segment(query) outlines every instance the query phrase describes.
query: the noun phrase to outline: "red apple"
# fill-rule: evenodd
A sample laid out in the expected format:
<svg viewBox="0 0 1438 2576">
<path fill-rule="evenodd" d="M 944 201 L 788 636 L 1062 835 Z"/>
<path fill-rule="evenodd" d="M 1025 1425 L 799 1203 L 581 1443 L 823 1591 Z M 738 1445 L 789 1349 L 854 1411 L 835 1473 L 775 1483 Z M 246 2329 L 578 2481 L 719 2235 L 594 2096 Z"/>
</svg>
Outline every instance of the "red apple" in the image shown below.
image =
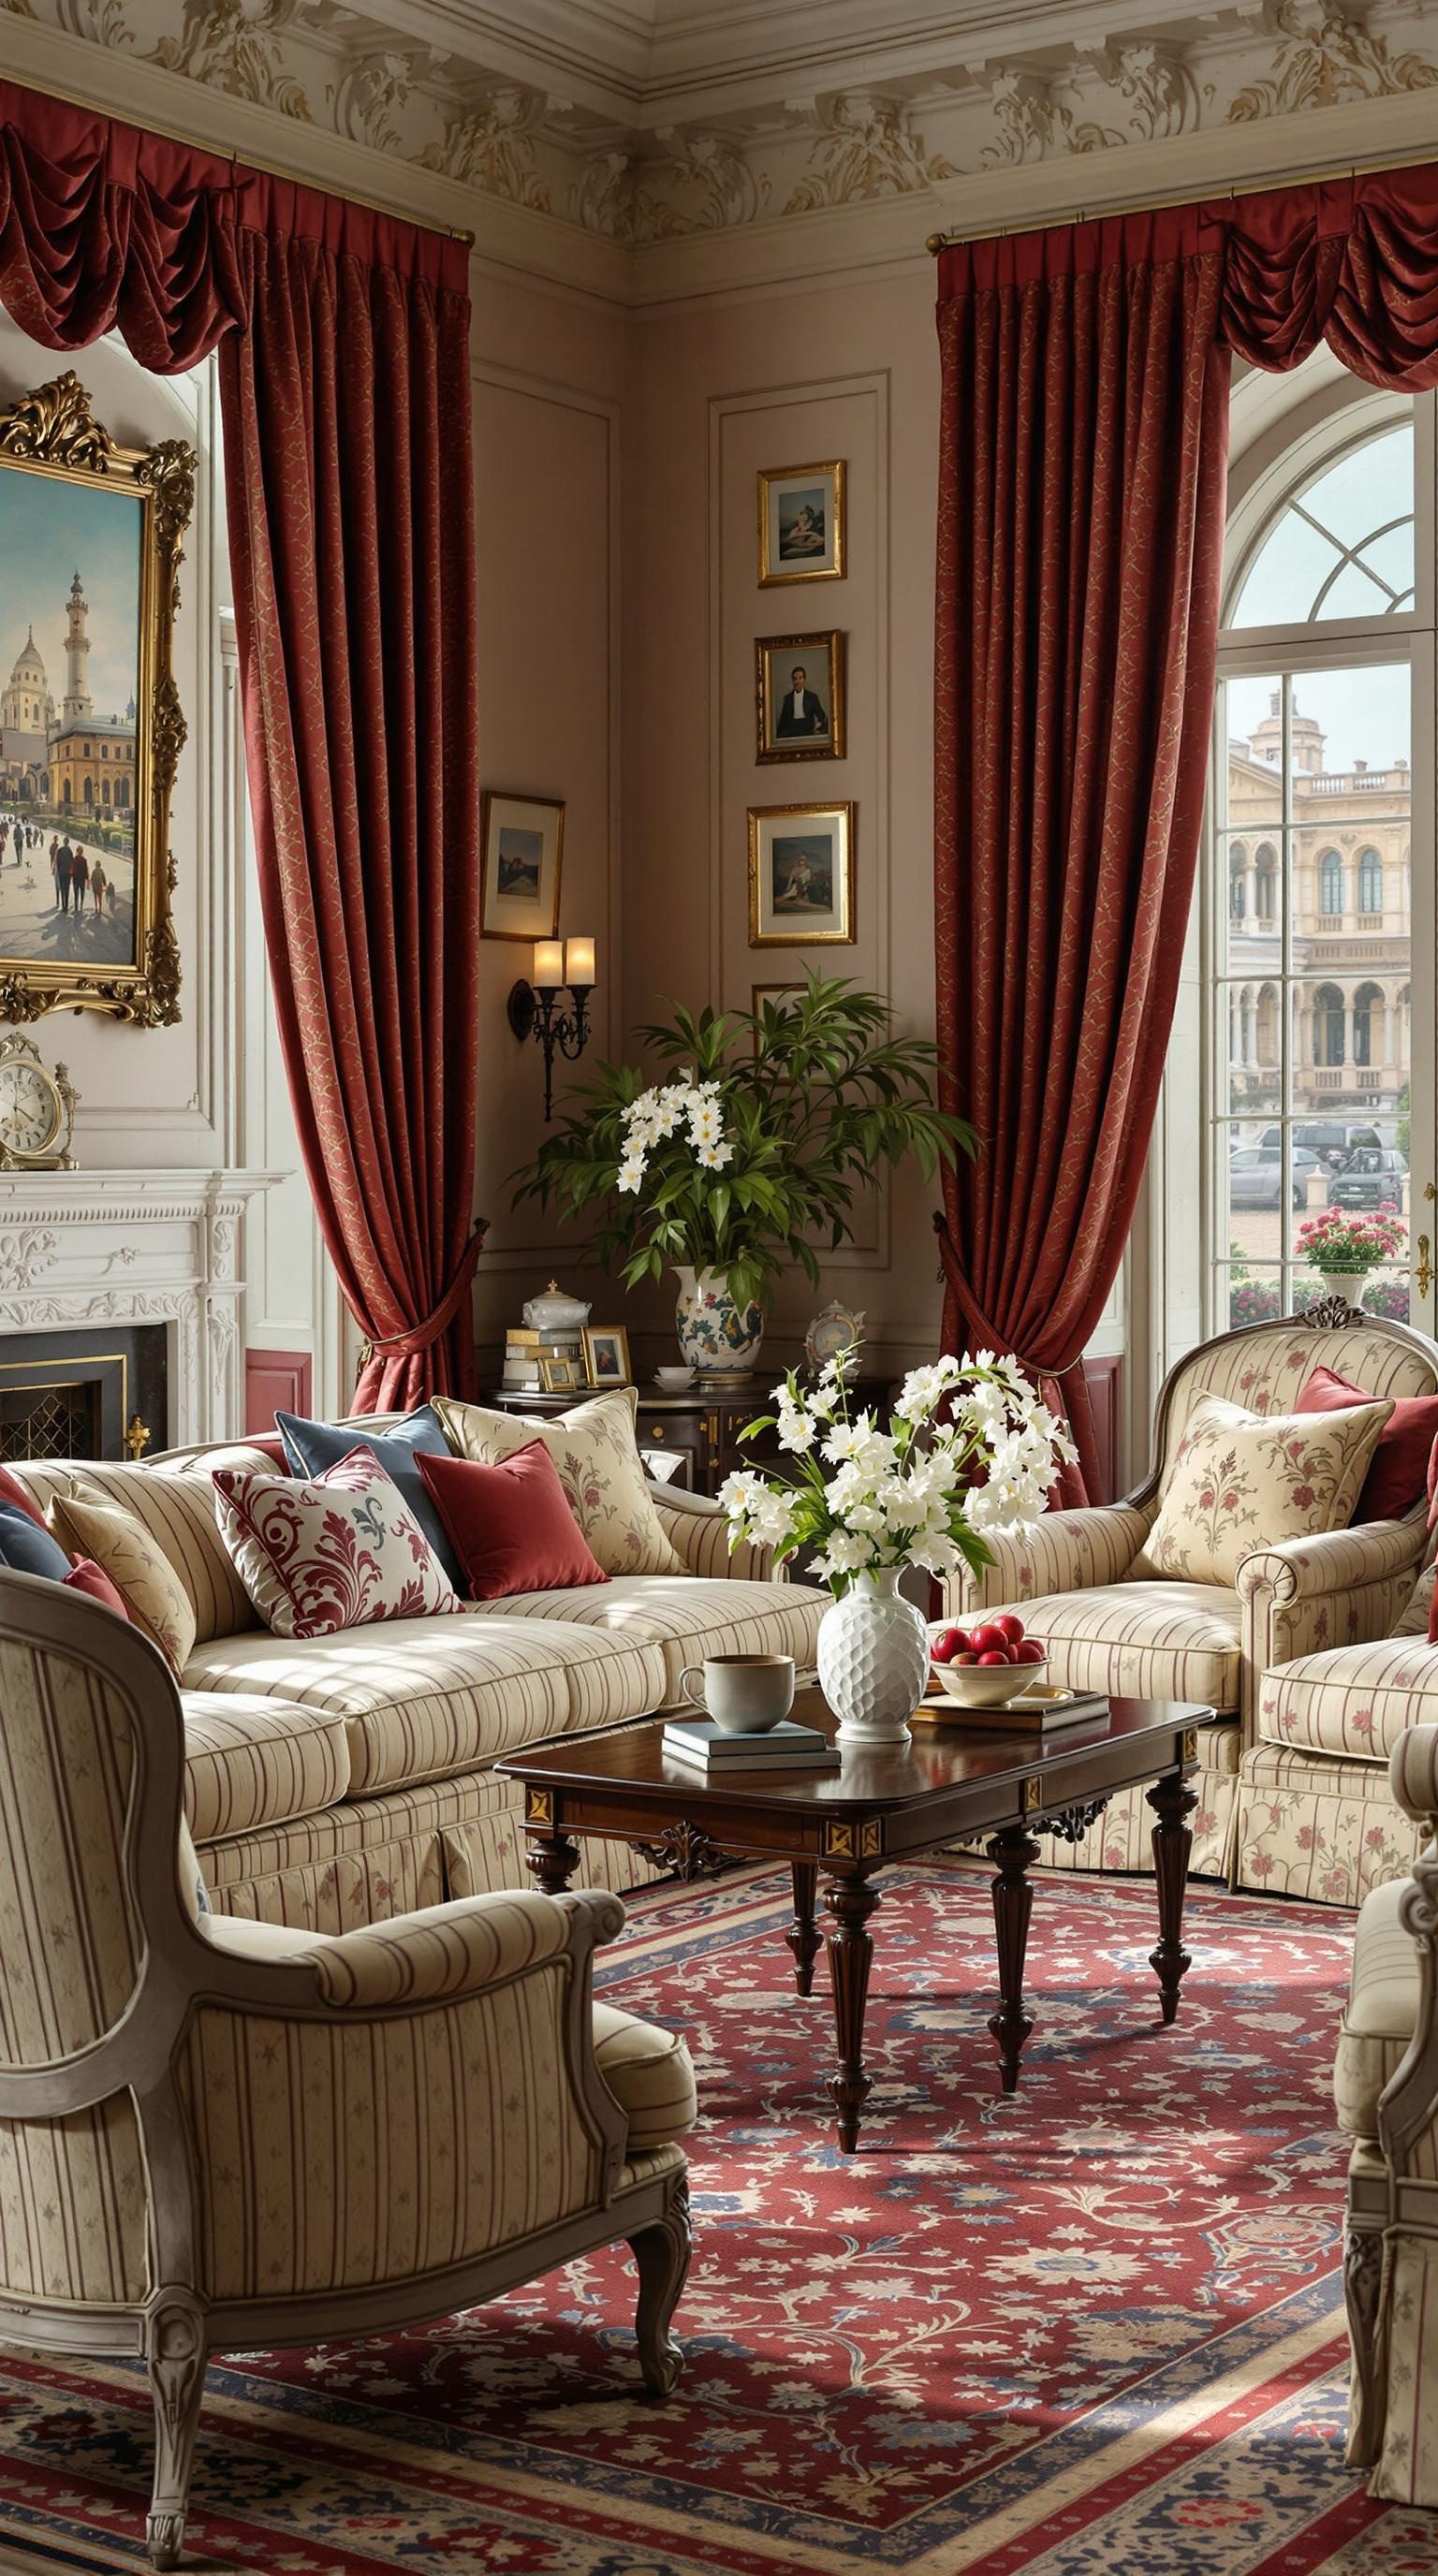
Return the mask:
<svg viewBox="0 0 1438 2576">
<path fill-rule="evenodd" d="M 994 1623 L 986 1623 L 971 1631 L 970 1644 L 980 1656 L 1006 1650 L 1008 1641 L 1003 1629 Z"/>
<path fill-rule="evenodd" d="M 1001 1651 L 987 1651 L 980 1654 L 977 1659 L 980 1667 L 996 1667 L 1007 1666 L 1010 1660 L 1008 1653 Z"/>
<path fill-rule="evenodd" d="M 1043 1644 L 1035 1639 L 1024 1639 L 1018 1643 L 1014 1651 L 1014 1660 L 1021 1664 L 1040 1664 L 1046 1660 L 1046 1650 Z"/>
<path fill-rule="evenodd" d="M 970 1649 L 958 1653 L 951 1659 L 956 1666 L 976 1666 L 980 1658 Z"/>
<path fill-rule="evenodd" d="M 951 1661 L 969 1644 L 967 1632 L 951 1625 L 933 1638 L 930 1645 L 930 1657 L 933 1662 L 943 1664 Z"/>
<path fill-rule="evenodd" d="M 1024 1622 L 1014 1613 L 1004 1613 L 993 1623 L 1010 1643 L 1017 1645 L 1025 1638 Z"/>
</svg>

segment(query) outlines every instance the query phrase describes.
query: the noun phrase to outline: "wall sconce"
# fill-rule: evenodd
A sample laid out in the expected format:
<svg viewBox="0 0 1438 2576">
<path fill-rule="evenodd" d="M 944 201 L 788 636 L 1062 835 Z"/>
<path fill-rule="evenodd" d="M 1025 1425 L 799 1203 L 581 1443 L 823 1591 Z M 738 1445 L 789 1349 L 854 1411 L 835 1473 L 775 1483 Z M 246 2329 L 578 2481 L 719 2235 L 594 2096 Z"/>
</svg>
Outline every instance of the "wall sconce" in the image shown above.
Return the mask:
<svg viewBox="0 0 1438 2576">
<path fill-rule="evenodd" d="M 557 939 L 537 941 L 534 948 L 533 980 L 520 979 L 511 987 L 506 1012 L 514 1035 L 521 1041 L 533 1036 L 543 1048 L 545 1074 L 544 1115 L 547 1124 L 552 1118 L 553 1067 L 556 1050 L 566 1061 L 576 1061 L 585 1049 L 590 1032 L 586 1006 L 595 981 L 595 940 L 591 937 L 576 937 L 562 943 Z M 572 1013 L 555 1017 L 560 984 L 568 984 L 572 1000 Z"/>
</svg>

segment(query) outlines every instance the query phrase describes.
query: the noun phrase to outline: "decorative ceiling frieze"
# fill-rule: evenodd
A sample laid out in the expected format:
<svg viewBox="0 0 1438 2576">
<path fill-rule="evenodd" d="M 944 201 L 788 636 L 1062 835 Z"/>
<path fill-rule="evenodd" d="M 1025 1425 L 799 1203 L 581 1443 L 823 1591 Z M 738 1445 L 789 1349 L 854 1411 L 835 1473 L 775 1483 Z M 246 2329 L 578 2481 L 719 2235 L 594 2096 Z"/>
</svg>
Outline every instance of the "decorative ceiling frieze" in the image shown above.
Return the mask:
<svg viewBox="0 0 1438 2576">
<path fill-rule="evenodd" d="M 885 0 L 797 0 L 793 43 L 813 45 L 796 77 L 793 50 L 761 84 L 764 43 L 780 49 L 771 25 L 746 65 L 739 52 L 740 0 L 582 10 L 571 0 L 388 0 L 384 23 L 345 0 L 0 0 L 7 12 L 443 179 L 458 188 L 635 250 L 710 234 L 786 225 L 1010 174 L 1384 100 L 1438 86 L 1438 0 L 1011 0 L 963 0 L 942 17 Z M 641 71 L 648 43 L 656 65 L 681 64 L 668 91 Z M 710 98 L 707 114 L 666 114 L 667 97 Z M 862 82 L 832 75 L 859 60 L 880 67 Z"/>
</svg>

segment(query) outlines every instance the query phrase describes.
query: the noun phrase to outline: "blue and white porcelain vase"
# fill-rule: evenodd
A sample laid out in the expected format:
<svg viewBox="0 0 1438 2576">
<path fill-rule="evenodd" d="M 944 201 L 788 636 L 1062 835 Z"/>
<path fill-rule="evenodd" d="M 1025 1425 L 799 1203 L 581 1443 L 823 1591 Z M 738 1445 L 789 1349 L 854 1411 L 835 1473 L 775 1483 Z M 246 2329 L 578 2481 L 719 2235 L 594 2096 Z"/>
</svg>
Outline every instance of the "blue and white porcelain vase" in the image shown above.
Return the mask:
<svg viewBox="0 0 1438 2576">
<path fill-rule="evenodd" d="M 679 1285 L 676 1316 L 678 1342 L 684 1363 L 707 1375 L 744 1373 L 754 1368 L 762 1341 L 765 1319 L 762 1307 L 753 1300 L 741 1307 L 729 1293 L 727 1273 L 706 1267 L 697 1272 L 686 1265 L 675 1269 Z"/>
<path fill-rule="evenodd" d="M 900 1568 L 859 1573 L 849 1590 L 824 1613 L 817 1631 L 817 1671 L 824 1697 L 839 1719 L 838 1742 L 854 1748 L 902 1743 L 910 1737 L 909 1719 L 922 1700 L 928 1669 L 928 1635 L 920 1612 L 899 1593 Z"/>
</svg>

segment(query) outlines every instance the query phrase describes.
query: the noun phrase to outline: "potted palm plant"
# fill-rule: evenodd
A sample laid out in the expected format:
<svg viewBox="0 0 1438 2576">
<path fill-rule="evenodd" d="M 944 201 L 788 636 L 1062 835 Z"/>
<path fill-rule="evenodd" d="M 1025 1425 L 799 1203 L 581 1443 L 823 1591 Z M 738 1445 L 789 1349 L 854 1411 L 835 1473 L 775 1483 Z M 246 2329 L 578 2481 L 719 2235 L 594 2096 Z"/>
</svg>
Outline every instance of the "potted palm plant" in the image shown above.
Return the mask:
<svg viewBox="0 0 1438 2576">
<path fill-rule="evenodd" d="M 796 1264 L 818 1285 L 820 1252 L 852 1239 L 852 1210 L 859 1187 L 912 1152 L 926 1177 L 978 1144 L 974 1130 L 932 1099 L 936 1051 L 930 1040 L 893 1035 L 891 1008 L 880 995 L 810 972 L 802 989 L 753 1013 L 676 1010 L 672 1019 L 637 1032 L 662 1071 L 657 1082 L 635 1067 L 602 1063 L 529 1164 L 516 1174 L 515 1204 L 527 1198 L 594 1221 L 591 1255 L 633 1285 L 673 1267 L 678 1279 L 678 1332 L 683 1359 L 711 1374 L 750 1370 L 762 1340 L 765 1307 L 778 1276 Z"/>
</svg>

